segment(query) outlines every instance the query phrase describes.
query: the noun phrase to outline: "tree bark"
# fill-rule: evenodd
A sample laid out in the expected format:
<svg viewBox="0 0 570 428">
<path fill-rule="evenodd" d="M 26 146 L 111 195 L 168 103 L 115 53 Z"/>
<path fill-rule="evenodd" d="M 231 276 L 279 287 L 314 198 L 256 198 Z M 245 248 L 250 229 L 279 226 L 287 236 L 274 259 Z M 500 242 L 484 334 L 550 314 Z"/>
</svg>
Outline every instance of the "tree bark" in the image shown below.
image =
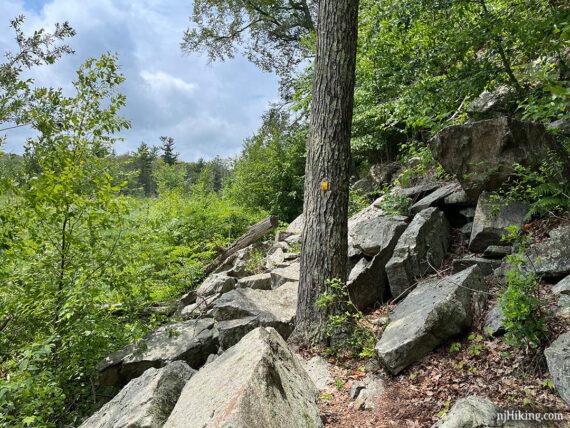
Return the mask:
<svg viewBox="0 0 570 428">
<path fill-rule="evenodd" d="M 209 275 L 229 257 L 236 253 L 238 251 L 245 248 L 255 242 L 278 226 L 278 218 L 275 216 L 270 216 L 259 222 L 253 226 L 243 235 L 234 242 L 228 249 L 224 251 L 209 264 L 208 264 L 204 270 L 204 275 Z"/>
<path fill-rule="evenodd" d="M 291 341 L 303 346 L 319 345 L 327 341 L 325 327 L 331 308 L 317 308 L 316 301 L 320 294 L 327 290 L 326 280 L 338 278 L 345 282 L 347 276 L 348 202 L 350 158 L 350 142 L 353 107 L 357 37 L 358 0 L 320 0 L 317 23 L 317 47 L 309 139 L 305 177 L 304 210 L 305 222 L 301 260 L 301 269 L 295 330 Z"/>
</svg>

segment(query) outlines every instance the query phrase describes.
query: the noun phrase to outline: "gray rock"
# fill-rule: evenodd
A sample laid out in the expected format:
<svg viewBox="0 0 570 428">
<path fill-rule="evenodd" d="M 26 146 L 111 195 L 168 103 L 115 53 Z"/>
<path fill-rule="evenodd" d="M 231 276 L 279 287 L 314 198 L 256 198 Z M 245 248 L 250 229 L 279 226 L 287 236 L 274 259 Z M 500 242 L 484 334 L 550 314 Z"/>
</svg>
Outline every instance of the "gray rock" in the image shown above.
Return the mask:
<svg viewBox="0 0 570 428">
<path fill-rule="evenodd" d="M 490 245 L 508 245 L 508 242 L 502 241 L 501 238 L 505 233 L 507 227 L 513 225 L 521 227 L 528 209 L 528 205 L 524 203 L 515 201 L 498 205 L 494 203 L 489 193 L 482 193 L 478 201 L 469 246 L 469 250 L 476 253 L 483 253 Z"/>
<path fill-rule="evenodd" d="M 483 258 L 472 255 L 469 255 L 458 259 L 453 260 L 452 267 L 452 272 L 456 273 L 472 266 L 476 265 L 480 268 L 483 275 L 485 276 L 493 274 L 494 270 L 501 265 L 501 261 L 492 259 Z"/>
<path fill-rule="evenodd" d="M 470 207 L 472 206 L 461 209 L 459 212 L 464 218 L 470 220 L 471 222 L 474 218 L 475 214 L 475 207 Z"/>
<path fill-rule="evenodd" d="M 376 182 L 370 177 L 365 177 L 357 181 L 351 186 L 353 191 L 361 194 L 365 194 L 370 193 L 375 191 Z"/>
<path fill-rule="evenodd" d="M 460 229 L 463 236 L 466 240 L 468 242 L 470 238 L 472 232 L 473 226 L 473 222 L 468 222 Z"/>
<path fill-rule="evenodd" d="M 512 246 L 505 245 L 507 246 L 490 245 L 484 250 L 483 255 L 484 257 L 492 259 L 502 259 L 507 256 L 511 254 L 513 250 Z"/>
<path fill-rule="evenodd" d="M 386 328 L 376 346 L 376 350 L 382 364 L 393 374 L 397 374 L 414 362 L 419 360 L 444 341 L 462 332 L 472 325 L 473 317 L 473 308 L 480 305 L 485 296 L 482 292 L 485 288 L 483 277 L 478 267 L 474 266 L 457 274 L 439 279 L 431 279 L 421 282 L 395 309 L 390 317 L 391 321 Z"/>
<path fill-rule="evenodd" d="M 401 170 L 402 166 L 399 162 L 390 162 L 386 163 L 377 164 L 373 165 L 370 169 L 369 175 L 376 184 L 381 185 L 390 184 L 396 176 L 399 171 Z"/>
<path fill-rule="evenodd" d="M 552 292 L 557 295 L 566 294 L 566 295 L 570 295 L 570 274 L 563 279 L 558 282 L 552 289 Z"/>
<path fill-rule="evenodd" d="M 484 91 L 470 103 L 466 110 L 469 116 L 468 117 L 481 119 L 486 117 L 499 115 L 509 112 L 509 104 L 516 96 L 516 91 L 511 87 L 505 85 L 501 85 L 492 91 Z"/>
<path fill-rule="evenodd" d="M 372 374 L 367 376 L 362 382 L 356 382 L 358 391 L 355 391 L 354 406 L 358 409 L 372 410 L 376 408 L 376 404 L 380 396 L 384 391 L 384 382 L 383 378 L 377 375 Z M 364 387 L 359 389 L 360 384 Z"/>
<path fill-rule="evenodd" d="M 270 270 L 274 269 L 288 266 L 288 264 L 285 260 L 286 253 L 283 248 L 276 248 L 268 254 L 265 260 L 265 267 Z"/>
<path fill-rule="evenodd" d="M 471 202 L 467 196 L 467 195 L 463 189 L 459 189 L 444 198 L 444 205 L 455 206 L 462 206 L 471 204 Z"/>
<path fill-rule="evenodd" d="M 244 428 L 256 427 L 273 428 L 312 428 L 323 427 L 316 404 L 318 392 L 299 361 L 291 352 L 282 338 L 272 329 L 258 328 L 248 334 L 237 344 L 201 370 L 187 383 L 177 404 L 163 428 L 198 427 L 208 428 L 221 427 Z"/>
<path fill-rule="evenodd" d="M 186 383 L 196 372 L 182 361 L 171 362 L 162 369 L 150 368 L 139 377 L 132 380 L 109 402 L 82 424 L 80 428 L 125 428 L 129 427 L 146 428 L 161 428 L 166 421 L 174 407 Z"/>
<path fill-rule="evenodd" d="M 570 405 L 570 331 L 561 335 L 544 351 L 549 371 L 560 396 Z"/>
<path fill-rule="evenodd" d="M 304 219 L 304 215 L 300 214 L 297 218 L 290 223 L 286 230 L 286 232 L 290 233 L 292 235 L 302 235 L 305 222 Z"/>
<path fill-rule="evenodd" d="M 334 380 L 331 374 L 331 364 L 326 361 L 325 359 L 318 355 L 306 360 L 299 358 L 307 373 L 318 390 L 323 391 L 331 391 L 334 387 Z"/>
<path fill-rule="evenodd" d="M 242 324 L 234 327 L 245 331 L 247 326 L 267 326 L 275 328 L 284 338 L 288 337 L 293 330 L 296 313 L 298 282 L 289 282 L 276 289 L 272 290 L 236 289 L 220 297 L 214 304 L 209 314 L 217 321 L 225 321 L 255 317 L 258 324 L 256 325 L 251 320 L 247 323 L 243 320 Z"/>
<path fill-rule="evenodd" d="M 351 269 L 347 283 L 348 292 L 352 301 L 358 309 L 363 310 L 385 300 L 388 293 L 388 279 L 385 268 L 400 237 L 406 228 L 406 224 L 401 217 L 378 216 L 373 220 L 360 222 L 353 230 L 353 241 L 359 248 L 368 252 L 376 251 L 371 261 L 363 258 Z M 367 224 L 369 232 L 365 232 Z"/>
<path fill-rule="evenodd" d="M 423 198 L 441 187 L 441 183 L 429 183 L 425 184 L 422 184 L 407 188 L 396 188 L 392 191 L 408 198 L 415 202 Z"/>
<path fill-rule="evenodd" d="M 440 188 L 426 196 L 411 206 L 410 211 L 412 214 L 416 214 L 423 210 L 434 206 L 443 204 L 445 198 L 461 190 L 460 185 L 456 183 L 450 183 Z"/>
<path fill-rule="evenodd" d="M 268 290 L 272 288 L 272 277 L 270 273 L 262 273 L 260 274 L 254 275 L 243 278 L 237 281 L 237 288 L 250 288 L 255 289 Z"/>
<path fill-rule="evenodd" d="M 433 425 L 433 428 L 524 428 L 537 427 L 540 425 L 530 421 L 516 421 L 512 420 L 502 421 L 500 417 L 506 416 L 506 412 L 497 406 L 487 398 L 476 396 L 467 396 L 469 397 L 459 399 L 454 405 L 449 412 L 442 417 L 437 423 Z"/>
<path fill-rule="evenodd" d="M 260 326 L 260 318 L 257 316 L 247 316 L 247 317 L 216 322 L 216 327 L 219 333 L 220 350 L 226 350 L 237 343 L 249 332 Z"/>
<path fill-rule="evenodd" d="M 485 318 L 484 325 L 484 330 L 485 332 L 494 336 L 500 335 L 505 333 L 506 329 L 504 325 L 504 316 L 501 307 L 499 303 L 494 303 L 489 309 Z"/>
<path fill-rule="evenodd" d="M 557 306 L 556 315 L 563 317 L 570 317 L 570 295 L 566 294 L 562 294 L 558 296 L 558 297 L 556 305 Z"/>
<path fill-rule="evenodd" d="M 203 297 L 201 296 L 197 298 L 196 302 L 186 306 L 180 311 L 179 315 L 182 319 L 186 320 L 199 318 L 205 315 L 211 307 L 213 303 L 221 294 L 216 294 L 211 296 Z"/>
<path fill-rule="evenodd" d="M 449 244 L 450 231 L 448 223 L 443 213 L 439 209 L 432 207 L 424 210 L 415 216 L 413 220 L 405 231 L 400 237 L 396 245 L 391 258 L 385 267 L 391 292 L 394 297 L 399 296 L 414 285 L 418 279 L 433 271 L 432 267 L 438 268 L 445 257 Z"/>
<path fill-rule="evenodd" d="M 228 292 L 232 290 L 236 287 L 237 280 L 235 278 L 231 277 L 224 273 L 215 273 L 207 277 L 201 285 L 197 288 L 196 293 L 196 297 L 206 297 L 214 295 L 221 294 Z"/>
<path fill-rule="evenodd" d="M 432 154 L 448 173 L 457 177 L 470 200 L 476 200 L 482 191 L 497 191 L 514 173 L 513 165 L 517 163 L 532 169 L 538 169 L 541 163 L 550 152 L 555 152 L 561 161 L 566 165 L 566 169 L 570 172 L 570 162 L 562 147 L 547 133 L 543 125 L 531 122 L 524 122 L 506 117 L 500 117 L 495 119 L 485 120 L 447 127 L 439 132 L 431 141 Z"/>
<path fill-rule="evenodd" d="M 298 282 L 300 275 L 300 263 L 296 262 L 284 267 L 275 269 L 270 273 L 271 277 L 271 288 L 275 289 L 278 288 L 284 284 L 290 282 Z"/>
<path fill-rule="evenodd" d="M 193 368 L 198 368 L 204 364 L 208 356 L 212 353 L 216 353 L 218 349 L 218 333 L 214 326 L 214 319 L 205 318 L 204 319 L 192 320 L 163 326 L 146 336 L 138 343 L 131 344 L 123 349 L 111 354 L 99 363 L 96 367 L 100 375 L 100 383 L 104 385 L 123 385 L 152 367 L 157 368 L 162 367 L 170 362 L 178 360 L 184 361 Z"/>
<path fill-rule="evenodd" d="M 356 381 L 354 382 L 353 382 L 349 391 L 349 395 L 351 399 L 356 400 L 360 394 L 366 387 L 364 381 Z"/>
<path fill-rule="evenodd" d="M 570 224 L 562 225 L 550 231 L 549 238 L 530 247 L 528 253 L 537 274 L 542 275 L 545 279 L 556 280 L 560 279 L 570 274 Z"/>
<path fill-rule="evenodd" d="M 372 257 L 393 247 L 398 238 L 406 228 L 407 222 L 405 217 L 385 215 L 382 210 L 371 206 L 352 217 L 349 221 L 349 240 L 352 246 L 368 256 Z"/>
</svg>

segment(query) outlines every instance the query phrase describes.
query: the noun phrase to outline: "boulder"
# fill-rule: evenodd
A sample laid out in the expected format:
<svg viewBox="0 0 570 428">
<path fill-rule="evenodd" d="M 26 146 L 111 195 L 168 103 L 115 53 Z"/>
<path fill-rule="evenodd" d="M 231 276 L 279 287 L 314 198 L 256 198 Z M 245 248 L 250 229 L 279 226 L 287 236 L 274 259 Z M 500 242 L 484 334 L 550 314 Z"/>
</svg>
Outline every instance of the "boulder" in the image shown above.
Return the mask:
<svg viewBox="0 0 570 428">
<path fill-rule="evenodd" d="M 236 287 L 237 280 L 234 278 L 229 276 L 225 273 L 214 273 L 207 277 L 204 281 L 196 290 L 196 297 L 206 297 L 210 296 L 224 293 L 228 292 L 232 290 Z"/>
<path fill-rule="evenodd" d="M 532 421 L 518 420 L 502 420 L 502 418 L 508 419 L 509 413 L 515 416 L 514 412 L 507 412 L 502 409 L 486 398 L 475 396 L 467 396 L 469 397 L 459 399 L 450 410 L 437 423 L 433 425 L 433 428 L 484 428 L 488 427 L 501 428 L 527 428 L 534 427 L 538 428 L 540 425 Z"/>
<path fill-rule="evenodd" d="M 206 314 L 211 307 L 213 303 L 221 294 L 215 294 L 205 297 L 198 297 L 196 301 L 192 304 L 188 305 L 181 309 L 179 315 L 182 319 L 186 320 L 199 318 Z"/>
<path fill-rule="evenodd" d="M 507 331 L 504 325 L 504 316 L 501 307 L 499 303 L 494 303 L 489 309 L 486 315 L 484 322 L 484 329 L 485 333 L 495 336 L 503 334 Z"/>
<path fill-rule="evenodd" d="M 505 116 L 493 119 L 473 122 L 448 127 L 440 131 L 431 141 L 432 152 L 435 159 L 442 165 L 446 172 L 457 177 L 470 200 L 475 200 L 484 191 L 497 191 L 514 174 L 513 164 L 517 163 L 536 170 L 551 151 L 555 152 L 564 163 L 570 168 L 568 158 L 561 147 L 546 131 L 542 124 L 530 122 L 522 122 Z"/>
<path fill-rule="evenodd" d="M 556 295 L 570 295 L 570 274 L 563 279 L 558 282 L 552 289 L 552 292 Z"/>
<path fill-rule="evenodd" d="M 292 235 L 302 235 L 305 222 L 304 220 L 304 216 L 305 215 L 301 214 L 290 223 L 286 230 L 286 232 Z"/>
<path fill-rule="evenodd" d="M 516 98 L 516 91 L 511 87 L 505 85 L 501 85 L 492 91 L 485 90 L 469 104 L 466 110 L 470 118 L 481 119 L 504 114 L 510 112 L 515 106 L 511 105 Z"/>
<path fill-rule="evenodd" d="M 270 273 L 271 277 L 271 288 L 275 289 L 278 288 L 284 284 L 290 282 L 298 282 L 300 275 L 300 262 L 296 262 L 284 267 L 279 268 L 275 269 Z"/>
<path fill-rule="evenodd" d="M 331 391 L 335 389 L 334 380 L 331 374 L 332 367 L 331 364 L 318 354 L 307 360 L 300 358 L 302 364 L 310 378 L 319 391 Z"/>
<path fill-rule="evenodd" d="M 250 288 L 255 289 L 268 290 L 272 288 L 272 277 L 270 273 L 262 273 L 260 274 L 254 275 L 242 278 L 237 282 L 237 288 Z"/>
<path fill-rule="evenodd" d="M 567 332 L 558 337 L 544 352 L 550 374 L 560 396 L 570 405 L 570 332 Z"/>
<path fill-rule="evenodd" d="M 511 254 L 513 250 L 512 246 L 505 245 L 505 246 L 494 245 L 490 245 L 484 250 L 483 255 L 485 258 L 496 259 L 502 259 Z"/>
<path fill-rule="evenodd" d="M 196 372 L 185 363 L 181 361 L 175 361 L 160 369 L 150 368 L 139 377 L 132 380 L 109 402 L 105 404 L 102 408 L 83 423 L 79 428 L 107 428 L 116 427 L 159 428 L 163 426 L 173 409 L 186 383 Z"/>
<path fill-rule="evenodd" d="M 483 258 L 472 255 L 468 255 L 459 259 L 453 260 L 452 267 L 452 273 L 456 273 L 460 271 L 475 265 L 479 266 L 483 275 L 485 276 L 493 274 L 494 270 L 501 265 L 501 261 L 492 259 Z"/>
<path fill-rule="evenodd" d="M 374 164 L 370 169 L 369 176 L 376 184 L 381 185 L 385 185 L 390 184 L 402 168 L 402 165 L 398 162 L 387 162 L 389 163 Z"/>
<path fill-rule="evenodd" d="M 549 237 L 541 242 L 530 246 L 528 250 L 528 255 L 537 274 L 542 275 L 545 279 L 556 280 L 560 279 L 570 274 L 570 245 L 568 244 L 570 240 L 570 224 L 565 224 L 557 227 L 549 232 Z"/>
<path fill-rule="evenodd" d="M 384 331 L 376 346 L 376 351 L 382 364 L 393 374 L 397 374 L 414 362 L 419 360 L 441 343 L 467 329 L 472 325 L 473 317 L 473 308 L 480 305 L 485 296 L 481 291 L 485 290 L 485 285 L 482 274 L 476 265 L 457 274 L 442 278 L 434 278 L 423 281 L 396 307 L 390 317 L 390 322 Z"/>
<path fill-rule="evenodd" d="M 298 282 L 289 282 L 276 289 L 272 290 L 238 289 L 232 291 L 220 297 L 214 304 L 209 314 L 217 321 L 227 321 L 252 317 L 256 318 L 256 324 L 252 322 L 242 323 L 239 327 L 240 331 L 245 331 L 245 325 L 256 327 L 261 325 L 275 328 L 284 338 L 288 338 L 293 329 L 296 312 Z"/>
<path fill-rule="evenodd" d="M 349 241 L 351 246 L 368 256 L 372 257 L 380 253 L 391 249 L 399 237 L 407 227 L 406 217 L 398 216 L 385 215 L 383 211 L 373 206 L 371 206 L 350 218 L 349 222 Z"/>
<path fill-rule="evenodd" d="M 449 225 L 443 213 L 439 209 L 432 207 L 424 210 L 415 216 L 413 220 L 405 231 L 400 237 L 396 245 L 392 256 L 386 265 L 386 271 L 391 292 L 394 297 L 399 296 L 415 284 L 418 279 L 433 271 L 433 267 L 437 269 L 445 257 L 449 246 L 450 234 Z"/>
<path fill-rule="evenodd" d="M 244 428 L 256 427 L 273 428 L 323 427 L 316 404 L 318 391 L 299 361 L 291 352 L 282 338 L 272 328 L 258 328 L 247 334 L 237 345 L 228 350 L 193 376 L 186 385 L 177 404 L 163 428 L 198 427 L 208 428 L 221 427 Z"/>
<path fill-rule="evenodd" d="M 351 396 L 354 400 L 354 407 L 358 409 L 372 410 L 376 408 L 377 401 L 384 391 L 384 380 L 380 375 L 370 374 L 363 379 L 365 380 L 353 383 L 354 391 L 351 387 Z"/>
<path fill-rule="evenodd" d="M 476 210 L 470 239 L 469 250 L 476 253 L 481 253 L 485 251 L 489 245 L 506 245 L 510 244 L 501 239 L 507 227 L 513 225 L 521 227 L 528 209 L 528 205 L 522 202 L 513 201 L 505 204 L 493 202 L 490 193 L 483 193 L 479 198 Z"/>
<path fill-rule="evenodd" d="M 160 368 L 173 361 L 181 360 L 186 362 L 191 367 L 196 369 L 203 365 L 210 354 L 218 352 L 218 333 L 214 325 L 214 320 L 209 318 L 204 319 L 192 320 L 163 326 L 144 337 L 140 342 L 129 345 L 123 349 L 111 354 L 99 363 L 96 367 L 100 375 L 100 383 L 104 385 L 124 385 L 132 379 L 139 376 L 151 367 Z"/>
<path fill-rule="evenodd" d="M 425 184 L 420 184 L 412 187 L 404 188 L 397 188 L 393 189 L 393 192 L 410 199 L 415 202 L 423 198 L 431 193 L 441 187 L 441 183 L 427 183 Z"/>
<path fill-rule="evenodd" d="M 270 270 L 274 269 L 288 266 L 288 264 L 285 260 L 286 253 L 283 248 L 277 247 L 272 251 L 268 254 L 265 260 L 265 267 Z"/>
<path fill-rule="evenodd" d="M 365 194 L 370 193 L 375 191 L 376 183 L 371 177 L 365 177 L 355 182 L 351 187 L 352 191 L 362 194 Z"/>
<path fill-rule="evenodd" d="M 258 316 L 246 316 L 246 317 L 235 319 L 220 321 L 216 322 L 216 327 L 218 331 L 220 348 L 222 351 L 228 349 L 237 343 L 248 333 L 261 325 L 260 320 Z"/>
<path fill-rule="evenodd" d="M 421 199 L 410 207 L 410 214 L 416 214 L 425 209 L 429 207 L 437 206 L 441 205 L 445 202 L 445 198 L 457 192 L 461 189 L 459 184 L 455 183 L 451 183 L 439 188 L 433 192 Z"/>
</svg>

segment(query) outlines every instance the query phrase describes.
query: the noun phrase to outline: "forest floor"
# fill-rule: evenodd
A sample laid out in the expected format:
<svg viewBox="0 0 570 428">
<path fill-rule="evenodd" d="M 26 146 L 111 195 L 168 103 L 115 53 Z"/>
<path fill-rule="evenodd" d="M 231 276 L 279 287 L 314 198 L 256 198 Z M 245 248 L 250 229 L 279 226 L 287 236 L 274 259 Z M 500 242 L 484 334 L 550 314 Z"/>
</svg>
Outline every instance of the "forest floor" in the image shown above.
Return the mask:
<svg viewBox="0 0 570 428">
<path fill-rule="evenodd" d="M 443 344 L 434 351 L 396 376 L 391 375 L 372 360 L 329 358 L 336 387 L 330 394 L 322 394 L 319 406 L 325 426 L 330 428 L 389 427 L 430 427 L 453 406 L 459 398 L 475 395 L 486 397 L 502 408 L 544 413 L 549 412 L 564 413 L 565 421 L 559 426 L 568 426 L 570 419 L 570 409 L 555 391 L 546 366 L 543 349 L 517 348 L 507 344 L 504 337 L 487 336 L 483 331 L 483 316 L 475 322 L 470 333 Z M 361 380 L 369 373 L 379 374 L 384 380 L 384 392 L 376 398 L 373 410 L 357 409 L 349 392 L 353 383 Z M 550 314 L 547 321 L 551 340 L 570 329 L 570 316 L 555 315 L 555 300 L 550 290 L 552 285 L 543 283 L 540 288 L 546 309 Z M 533 232 L 533 239 L 539 240 L 546 236 L 546 232 L 560 221 L 532 222 L 525 227 Z M 365 316 L 374 325 L 378 324 L 377 320 L 388 315 L 391 307 L 385 306 Z M 450 266 L 451 259 L 463 253 L 464 249 L 460 242 L 455 241 L 450 260 L 443 264 L 441 275 L 445 274 L 446 266 Z M 490 280 L 489 289 L 492 296 L 496 296 L 499 285 Z M 488 308 L 496 301 L 496 297 L 491 297 L 487 304 Z"/>
</svg>

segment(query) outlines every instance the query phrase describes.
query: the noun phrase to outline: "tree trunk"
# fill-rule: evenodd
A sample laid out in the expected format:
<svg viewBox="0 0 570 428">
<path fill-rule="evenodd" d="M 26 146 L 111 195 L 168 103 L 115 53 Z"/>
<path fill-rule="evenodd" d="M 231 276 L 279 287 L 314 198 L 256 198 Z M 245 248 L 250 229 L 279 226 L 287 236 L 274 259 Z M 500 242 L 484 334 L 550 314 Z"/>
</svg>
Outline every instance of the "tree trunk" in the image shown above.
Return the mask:
<svg viewBox="0 0 570 428">
<path fill-rule="evenodd" d="M 295 331 L 291 340 L 300 345 L 317 345 L 326 342 L 325 327 L 331 308 L 317 308 L 316 299 L 327 289 L 326 280 L 337 278 L 345 282 L 347 275 L 348 192 L 349 188 L 350 144 L 354 92 L 358 7 L 358 0 L 320 0 L 317 23 L 317 47 L 309 139 L 306 167 L 304 209 L 305 222 L 301 260 L 301 270 Z"/>
</svg>

